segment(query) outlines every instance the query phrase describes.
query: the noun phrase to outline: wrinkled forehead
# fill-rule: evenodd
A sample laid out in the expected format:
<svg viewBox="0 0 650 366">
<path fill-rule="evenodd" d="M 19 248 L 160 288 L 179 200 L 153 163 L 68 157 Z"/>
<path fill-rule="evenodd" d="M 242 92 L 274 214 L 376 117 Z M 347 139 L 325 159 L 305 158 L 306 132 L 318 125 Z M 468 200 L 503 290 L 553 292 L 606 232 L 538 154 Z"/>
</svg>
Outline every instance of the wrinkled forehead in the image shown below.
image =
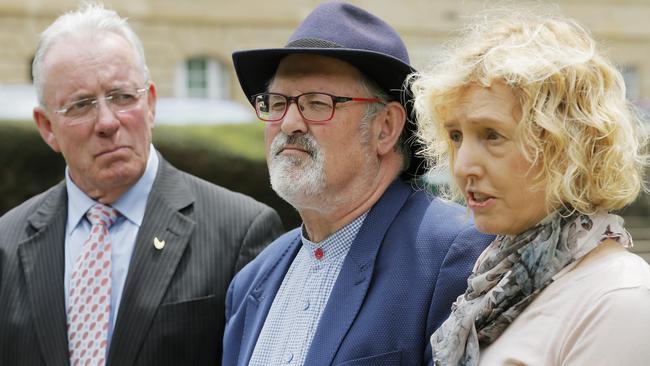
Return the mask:
<svg viewBox="0 0 650 366">
<path fill-rule="evenodd" d="M 522 118 L 522 114 L 519 89 L 508 86 L 504 80 L 496 79 L 485 85 L 477 82 L 469 82 L 449 89 L 437 95 L 433 101 L 435 112 L 440 123 L 457 119 L 459 113 L 463 112 L 469 119 L 481 119 L 481 115 L 488 112 L 494 112 L 503 113 L 513 117 L 518 121 Z"/>
<path fill-rule="evenodd" d="M 129 42 L 120 35 L 110 32 L 93 32 L 81 34 L 71 34 L 61 37 L 52 43 L 44 55 L 44 63 L 43 67 L 45 72 L 54 65 L 62 63 L 77 63 L 104 64 L 113 62 L 117 62 L 138 67 L 138 58 L 136 53 Z"/>
<path fill-rule="evenodd" d="M 282 59 L 270 84 L 272 85 L 278 82 L 290 82 L 295 80 L 308 78 L 315 81 L 319 80 L 356 85 L 362 78 L 361 72 L 355 67 L 349 63 L 336 58 L 311 54 L 291 54 Z"/>
<path fill-rule="evenodd" d="M 43 99 L 46 104 L 59 105 L 74 95 L 91 95 L 104 92 L 111 89 L 132 86 L 140 86 L 145 82 L 143 74 L 140 69 L 136 54 L 125 39 L 118 35 L 110 33 L 105 33 L 98 35 L 75 35 L 57 40 L 46 52 L 42 66 L 43 80 Z"/>
</svg>

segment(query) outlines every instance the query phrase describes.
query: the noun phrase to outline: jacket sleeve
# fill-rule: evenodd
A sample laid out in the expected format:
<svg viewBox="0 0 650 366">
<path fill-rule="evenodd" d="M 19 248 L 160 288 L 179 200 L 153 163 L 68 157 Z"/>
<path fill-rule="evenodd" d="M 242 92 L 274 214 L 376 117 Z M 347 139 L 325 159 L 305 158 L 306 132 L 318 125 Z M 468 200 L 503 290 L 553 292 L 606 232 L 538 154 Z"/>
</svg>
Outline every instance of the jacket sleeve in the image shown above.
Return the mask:
<svg viewBox="0 0 650 366">
<path fill-rule="evenodd" d="M 493 236 L 479 233 L 473 226 L 465 229 L 456 236 L 445 257 L 441 266 L 437 279 L 427 320 L 427 335 L 429 338 L 437 328 L 444 322 L 449 315 L 451 310 L 451 306 L 459 296 L 463 294 L 467 287 L 467 279 L 471 273 L 475 262 L 478 257 L 494 238 Z M 425 354 L 425 360 L 428 365 L 432 365 L 431 346 L 428 342 Z"/>
<path fill-rule="evenodd" d="M 235 274 L 254 258 L 270 243 L 284 232 L 281 221 L 275 210 L 265 206 L 253 220 L 249 226 L 244 238 L 237 260 L 235 267 Z"/>
</svg>

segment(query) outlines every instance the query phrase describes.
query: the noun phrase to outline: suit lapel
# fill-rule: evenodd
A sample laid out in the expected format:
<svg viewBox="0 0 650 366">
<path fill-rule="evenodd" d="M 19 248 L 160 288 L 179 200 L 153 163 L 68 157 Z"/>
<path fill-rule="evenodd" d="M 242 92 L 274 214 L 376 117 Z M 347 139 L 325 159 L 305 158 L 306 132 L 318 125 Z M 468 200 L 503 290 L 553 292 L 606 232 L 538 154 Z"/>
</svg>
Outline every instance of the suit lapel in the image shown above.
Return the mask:
<svg viewBox="0 0 650 366">
<path fill-rule="evenodd" d="M 386 232 L 406 201 L 411 191 L 406 185 L 397 179 L 387 190 L 382 197 L 369 212 L 345 259 L 320 320 L 304 365 L 331 365 L 334 358 L 344 338 L 361 308 L 373 275 L 375 259 Z"/>
<path fill-rule="evenodd" d="M 287 271 L 301 246 L 301 238 L 299 230 L 295 230 L 296 235 L 291 239 L 289 244 L 276 263 L 270 266 L 269 271 L 261 276 L 261 280 L 254 286 L 247 300 L 243 334 L 247 335 L 241 344 L 238 364 L 243 366 L 248 365 L 262 328 L 274 299 Z"/>
<path fill-rule="evenodd" d="M 108 360 L 109 365 L 127 365 L 133 363 L 146 338 L 152 321 L 169 285 L 188 243 L 196 223 L 180 211 L 193 204 L 194 200 L 193 194 L 187 189 L 180 172 L 160 158 L 159 172 L 149 197 L 143 223 L 139 230 L 117 317 L 114 333 L 112 337 Z M 166 243 L 161 250 L 154 248 L 154 237 Z"/>
<path fill-rule="evenodd" d="M 64 181 L 56 186 L 50 191 L 39 209 L 28 218 L 29 223 L 36 233 L 19 245 L 18 252 L 25 281 L 28 300 L 33 313 L 35 331 L 45 362 L 50 365 L 63 365 L 68 363 L 68 350 L 64 285 L 64 270 L 65 264 L 64 253 L 65 231 L 67 215 L 67 196 Z"/>
</svg>

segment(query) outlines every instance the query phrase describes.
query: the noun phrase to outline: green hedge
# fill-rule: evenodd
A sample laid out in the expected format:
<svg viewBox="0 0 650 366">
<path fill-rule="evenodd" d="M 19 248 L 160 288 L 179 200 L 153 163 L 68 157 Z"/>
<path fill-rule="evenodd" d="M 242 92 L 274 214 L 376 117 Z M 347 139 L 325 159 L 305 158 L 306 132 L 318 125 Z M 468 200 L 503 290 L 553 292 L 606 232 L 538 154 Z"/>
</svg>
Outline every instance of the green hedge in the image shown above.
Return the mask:
<svg viewBox="0 0 650 366">
<path fill-rule="evenodd" d="M 276 209 L 283 220 L 286 229 L 290 229 L 299 225 L 300 219 L 296 211 L 274 193 L 270 187 L 264 155 L 263 126 L 259 122 L 250 124 L 206 126 L 157 126 L 154 131 L 154 144 L 167 160 L 180 169 L 229 189 L 246 194 Z M 65 165 L 61 156 L 53 151 L 42 141 L 32 122 L 0 122 L 0 215 L 29 198 L 47 189 L 62 179 Z M 624 210 L 623 214 L 639 216 L 650 216 L 650 196 L 642 195 L 634 204 Z"/>
<path fill-rule="evenodd" d="M 270 187 L 264 155 L 263 126 L 257 123 L 246 124 L 207 126 L 157 126 L 154 130 L 154 144 L 166 159 L 180 169 L 229 189 L 246 194 L 276 209 L 282 218 L 286 229 L 296 227 L 300 222 L 297 212 L 277 196 Z M 29 122 L 0 122 L 0 215 L 29 198 L 45 190 L 60 181 L 63 177 L 65 163 L 62 157 L 54 152 L 43 142 L 33 124 Z"/>
</svg>

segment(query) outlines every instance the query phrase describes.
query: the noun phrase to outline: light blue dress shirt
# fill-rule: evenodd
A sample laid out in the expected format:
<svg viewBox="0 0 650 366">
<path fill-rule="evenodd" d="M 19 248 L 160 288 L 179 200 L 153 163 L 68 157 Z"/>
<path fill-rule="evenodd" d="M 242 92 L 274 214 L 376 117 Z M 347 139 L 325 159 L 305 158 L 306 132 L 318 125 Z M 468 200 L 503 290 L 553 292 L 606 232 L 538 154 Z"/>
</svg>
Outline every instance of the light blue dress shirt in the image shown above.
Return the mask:
<svg viewBox="0 0 650 366">
<path fill-rule="evenodd" d="M 110 238 L 112 245 L 112 281 L 108 338 L 109 347 L 126 278 L 138 231 L 142 223 L 145 212 L 147 200 L 157 173 L 159 161 L 156 151 L 151 144 L 145 172 L 135 185 L 128 190 L 115 202 L 111 206 L 118 210 L 122 216 L 109 229 Z M 64 279 L 66 310 L 69 299 L 69 285 L 74 263 L 90 233 L 91 225 L 85 217 L 86 212 L 97 202 L 86 195 L 71 179 L 67 167 L 65 176 L 68 199 L 68 212 L 65 242 L 65 270 Z"/>
<path fill-rule="evenodd" d="M 319 243 L 310 242 L 304 235 L 303 229 L 302 245 L 286 274 L 272 304 L 258 339 L 248 366 L 287 365 L 303 365 L 315 334 L 322 314 L 343 264 L 345 258 L 366 217 L 367 212 Z"/>
</svg>

